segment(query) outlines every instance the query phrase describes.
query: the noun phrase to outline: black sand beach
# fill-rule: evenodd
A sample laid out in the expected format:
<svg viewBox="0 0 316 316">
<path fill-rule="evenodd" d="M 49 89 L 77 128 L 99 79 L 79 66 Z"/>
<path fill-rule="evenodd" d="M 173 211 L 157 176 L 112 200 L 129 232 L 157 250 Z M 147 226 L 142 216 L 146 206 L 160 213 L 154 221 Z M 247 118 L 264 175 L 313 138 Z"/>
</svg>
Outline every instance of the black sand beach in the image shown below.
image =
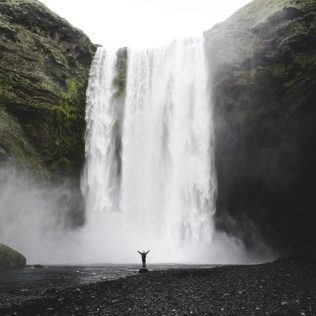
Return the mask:
<svg viewBox="0 0 316 316">
<path fill-rule="evenodd" d="M 267 264 L 247 266 L 224 266 L 211 269 L 192 269 L 157 271 L 147 274 L 131 276 L 117 280 L 95 283 L 74 288 L 52 289 L 20 304 L 15 303 L 10 306 L 0 308 L 0 315 L 302 315 L 316 315 L 316 271 L 314 263 L 302 263 L 291 260 L 282 260 Z"/>
</svg>

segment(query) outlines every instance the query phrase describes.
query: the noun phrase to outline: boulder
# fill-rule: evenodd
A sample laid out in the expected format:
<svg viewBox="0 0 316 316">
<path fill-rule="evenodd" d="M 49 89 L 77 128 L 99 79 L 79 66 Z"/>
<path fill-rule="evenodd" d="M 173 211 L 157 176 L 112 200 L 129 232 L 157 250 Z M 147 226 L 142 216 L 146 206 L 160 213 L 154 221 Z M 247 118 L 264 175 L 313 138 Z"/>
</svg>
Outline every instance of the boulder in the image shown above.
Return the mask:
<svg viewBox="0 0 316 316">
<path fill-rule="evenodd" d="M 43 265 L 37 264 L 35 265 L 33 265 L 32 268 L 35 269 L 42 269 L 45 267 Z"/>
<path fill-rule="evenodd" d="M 1 244 L 0 245 L 0 268 L 16 268 L 25 266 L 26 262 L 26 258 L 21 254 L 13 249 L 5 245 Z"/>
</svg>

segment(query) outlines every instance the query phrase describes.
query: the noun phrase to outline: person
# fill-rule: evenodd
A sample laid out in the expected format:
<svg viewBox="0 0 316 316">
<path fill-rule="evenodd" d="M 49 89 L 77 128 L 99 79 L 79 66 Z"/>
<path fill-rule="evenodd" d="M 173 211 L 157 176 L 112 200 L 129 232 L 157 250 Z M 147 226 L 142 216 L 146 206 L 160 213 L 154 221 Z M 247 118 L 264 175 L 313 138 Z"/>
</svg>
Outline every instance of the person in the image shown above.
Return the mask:
<svg viewBox="0 0 316 316">
<path fill-rule="evenodd" d="M 147 254 L 151 251 L 149 249 L 146 253 L 143 249 L 143 252 L 138 251 L 138 252 L 142 257 L 142 261 L 143 269 L 146 269 L 146 258 Z"/>
</svg>

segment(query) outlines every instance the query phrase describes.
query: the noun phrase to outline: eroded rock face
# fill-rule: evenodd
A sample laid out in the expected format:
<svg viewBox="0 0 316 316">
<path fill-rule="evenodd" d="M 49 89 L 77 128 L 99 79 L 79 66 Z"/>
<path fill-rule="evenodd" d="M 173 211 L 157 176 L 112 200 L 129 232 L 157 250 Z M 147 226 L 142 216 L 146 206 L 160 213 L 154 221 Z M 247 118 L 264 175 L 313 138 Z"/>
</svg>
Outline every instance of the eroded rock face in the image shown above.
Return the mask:
<svg viewBox="0 0 316 316">
<path fill-rule="evenodd" d="M 79 177 L 84 156 L 84 146 L 83 137 L 85 125 L 84 117 L 85 111 L 85 94 L 90 66 L 96 48 L 84 34 L 50 11 L 46 7 L 36 0 L 23 1 L 3 0 L 1 4 L 0 17 L 0 161 L 10 160 L 17 164 L 29 166 L 33 169 L 39 170 L 46 176 L 58 175 Z"/>
<path fill-rule="evenodd" d="M 1 244 L 0 245 L 0 268 L 16 268 L 25 266 L 26 262 L 26 258 L 21 254 L 13 249 L 5 245 Z"/>
<path fill-rule="evenodd" d="M 264 0 L 255 0 L 223 23 L 216 26 L 205 34 L 209 59 L 213 70 L 213 86 L 216 154 L 215 161 L 218 178 L 218 193 L 216 221 L 219 228 L 240 236 L 250 245 L 254 241 L 251 236 L 250 226 L 256 226 L 260 234 L 272 245 L 295 251 L 304 251 L 315 256 L 316 190 L 315 180 L 316 174 L 316 106 L 316 1 L 280 0 L 276 1 Z"/>
</svg>

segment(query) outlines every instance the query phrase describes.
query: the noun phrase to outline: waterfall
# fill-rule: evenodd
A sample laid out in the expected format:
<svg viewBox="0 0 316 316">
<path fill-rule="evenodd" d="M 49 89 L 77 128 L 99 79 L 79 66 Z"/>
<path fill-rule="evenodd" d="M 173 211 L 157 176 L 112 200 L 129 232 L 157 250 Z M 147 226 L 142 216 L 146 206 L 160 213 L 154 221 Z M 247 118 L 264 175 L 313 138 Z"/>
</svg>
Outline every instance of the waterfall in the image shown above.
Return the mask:
<svg viewBox="0 0 316 316">
<path fill-rule="evenodd" d="M 84 181 L 86 181 L 84 185 L 86 204 L 88 212 L 105 212 L 113 208 L 116 200 L 117 172 L 117 162 L 113 142 L 115 130 L 116 114 L 115 108 L 113 102 L 113 79 L 115 75 L 116 59 L 116 51 L 113 49 L 107 49 L 99 48 L 95 56 L 90 73 L 90 78 L 87 93 L 86 120 L 87 125 L 86 132 L 86 153 L 87 155 Z"/>
<path fill-rule="evenodd" d="M 132 261 L 131 257 L 137 250 L 152 249 L 151 256 L 155 261 L 200 262 L 212 260 L 212 240 L 214 233 L 213 215 L 215 211 L 216 177 L 213 164 L 213 148 L 212 105 L 208 85 L 208 74 L 202 38 L 194 38 L 185 40 L 177 40 L 164 47 L 146 50 L 136 49 L 128 49 L 127 83 L 123 98 L 118 96 L 116 84 L 119 58 L 118 50 L 113 49 L 99 48 L 93 61 L 87 93 L 86 124 L 86 164 L 82 179 L 82 188 L 86 203 L 87 225 L 95 236 L 96 246 L 102 248 L 101 260 L 109 262 L 117 260 Z"/>
</svg>

